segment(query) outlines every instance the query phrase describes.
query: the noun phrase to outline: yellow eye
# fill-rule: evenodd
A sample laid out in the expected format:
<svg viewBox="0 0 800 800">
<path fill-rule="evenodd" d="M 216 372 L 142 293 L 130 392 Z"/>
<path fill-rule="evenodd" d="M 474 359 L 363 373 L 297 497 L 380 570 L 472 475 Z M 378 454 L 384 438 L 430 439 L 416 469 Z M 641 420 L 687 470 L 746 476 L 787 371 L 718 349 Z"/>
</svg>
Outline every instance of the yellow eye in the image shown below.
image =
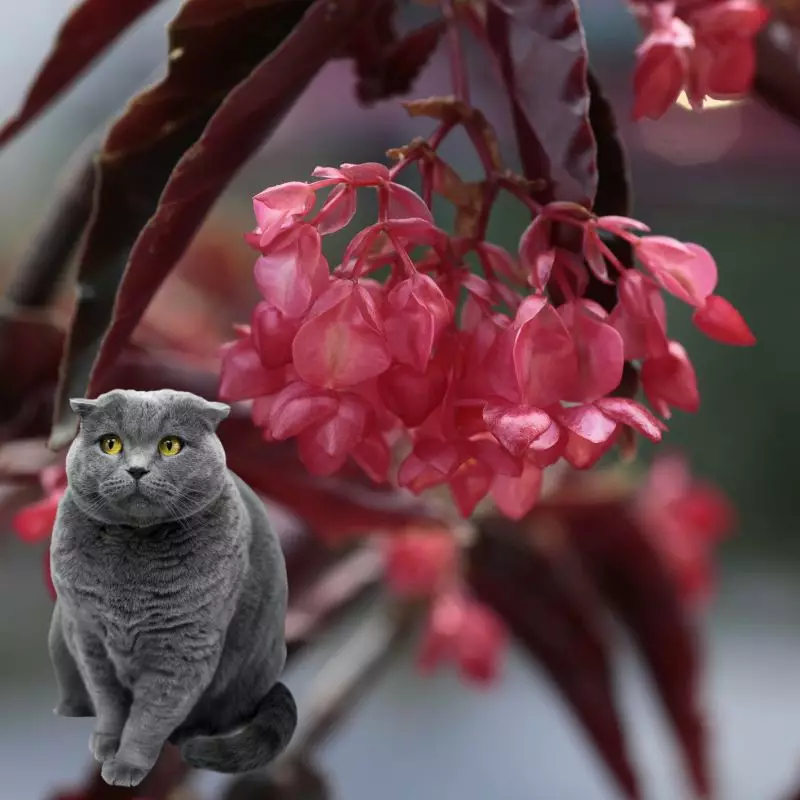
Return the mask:
<svg viewBox="0 0 800 800">
<path fill-rule="evenodd" d="M 101 438 L 99 443 L 102 451 L 109 455 L 118 455 L 123 449 L 123 445 L 121 439 L 115 435 L 108 435 Z"/>
<path fill-rule="evenodd" d="M 158 450 L 162 456 L 175 456 L 183 449 L 183 443 L 177 436 L 165 436 L 160 441 L 158 445 Z"/>
</svg>

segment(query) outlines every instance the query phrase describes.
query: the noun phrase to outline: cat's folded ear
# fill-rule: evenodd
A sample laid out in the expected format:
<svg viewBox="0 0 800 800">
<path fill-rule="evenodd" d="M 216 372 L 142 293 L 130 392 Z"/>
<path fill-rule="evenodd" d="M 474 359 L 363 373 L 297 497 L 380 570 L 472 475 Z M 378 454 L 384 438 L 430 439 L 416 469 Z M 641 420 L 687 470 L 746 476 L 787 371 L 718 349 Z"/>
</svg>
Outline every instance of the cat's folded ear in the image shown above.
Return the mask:
<svg viewBox="0 0 800 800">
<path fill-rule="evenodd" d="M 231 410 L 230 406 L 224 403 L 212 401 L 203 401 L 203 412 L 206 417 L 211 423 L 214 428 L 221 422 L 229 416 Z"/>
<path fill-rule="evenodd" d="M 82 420 L 88 417 L 95 409 L 97 405 L 97 400 L 78 398 L 71 398 L 69 402 L 72 411 L 78 415 Z"/>
</svg>

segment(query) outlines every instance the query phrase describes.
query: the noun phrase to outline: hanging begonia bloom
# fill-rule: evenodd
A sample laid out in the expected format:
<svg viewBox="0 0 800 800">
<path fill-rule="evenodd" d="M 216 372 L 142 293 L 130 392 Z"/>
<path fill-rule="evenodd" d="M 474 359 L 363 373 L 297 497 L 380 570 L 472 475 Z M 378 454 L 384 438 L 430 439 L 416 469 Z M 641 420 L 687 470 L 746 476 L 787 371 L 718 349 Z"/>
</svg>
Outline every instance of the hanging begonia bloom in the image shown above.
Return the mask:
<svg viewBox="0 0 800 800">
<path fill-rule="evenodd" d="M 641 384 L 653 408 L 666 418 L 673 408 L 693 410 L 699 402 L 695 373 L 684 348 L 668 339 L 664 290 L 695 307 L 694 323 L 713 338 L 737 344 L 751 343 L 753 335 L 732 306 L 716 294 L 717 267 L 709 252 L 697 245 L 654 234 L 640 221 L 622 216 L 595 217 L 578 203 L 556 202 L 540 208 L 521 238 L 519 263 L 502 248 L 461 235 L 452 237 L 436 226 L 424 198 L 395 182 L 390 171 L 377 163 L 317 169 L 309 191 L 293 183 L 259 197 L 260 257 L 255 266 L 256 281 L 264 299 L 223 354 L 221 392 L 228 401 L 252 400 L 252 417 L 268 441 L 296 438 L 305 467 L 317 475 L 334 475 L 351 457 L 373 481 L 385 481 L 398 448 L 409 448 L 394 477 L 397 484 L 417 494 L 438 486 L 448 488 L 461 515 L 468 516 L 489 495 L 506 515 L 521 519 L 538 500 L 543 470 L 562 459 L 577 469 L 589 468 L 618 442 L 628 442 L 634 432 L 658 442 L 665 426 L 642 405 L 620 396 L 626 361 L 640 361 Z M 348 224 L 357 206 L 357 192 L 365 187 L 378 193 L 378 221 L 354 234 L 332 276 L 322 252 L 321 237 Z M 610 312 L 583 296 L 592 276 L 618 291 Z M 643 271 L 625 266 L 605 240 L 612 235 L 631 245 Z M 552 242 L 555 226 L 578 228 L 569 248 Z M 485 274 L 476 274 L 464 259 L 474 251 Z M 310 195 L 328 190 L 314 217 Z M 378 270 L 389 270 L 384 284 L 372 278 Z M 536 292 L 523 298 L 517 292 L 532 285 Z"/>
<path fill-rule="evenodd" d="M 293 342 L 293 363 L 299 375 L 310 384 L 331 389 L 346 388 L 376 377 L 389 368 L 391 359 L 385 339 L 375 331 L 370 319 L 364 316 L 361 304 L 367 300 L 359 293 L 367 291 L 352 283 L 350 291 L 333 305 L 305 322 L 300 328 Z"/>
<path fill-rule="evenodd" d="M 430 611 L 418 662 L 421 670 L 425 672 L 433 670 L 443 661 L 449 660 L 455 662 L 466 679 L 481 685 L 488 685 L 499 675 L 501 656 L 506 647 L 507 637 L 504 626 L 496 615 L 487 607 L 457 592 L 451 592 L 437 597 Z"/>
</svg>

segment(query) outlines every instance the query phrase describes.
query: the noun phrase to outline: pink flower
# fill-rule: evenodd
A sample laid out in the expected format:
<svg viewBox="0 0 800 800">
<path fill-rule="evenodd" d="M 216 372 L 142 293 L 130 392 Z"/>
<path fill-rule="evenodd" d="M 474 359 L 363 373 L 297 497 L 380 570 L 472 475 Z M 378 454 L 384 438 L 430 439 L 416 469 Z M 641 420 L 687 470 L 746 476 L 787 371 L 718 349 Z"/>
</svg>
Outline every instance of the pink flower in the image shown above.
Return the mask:
<svg viewBox="0 0 800 800">
<path fill-rule="evenodd" d="M 637 50 L 637 63 L 634 79 L 635 101 L 633 115 L 636 120 L 642 117 L 659 118 L 676 102 L 681 91 L 685 89 L 692 104 L 700 108 L 705 97 L 733 97 L 743 95 L 750 90 L 755 71 L 755 54 L 753 38 L 769 17 L 767 10 L 755 0 L 703 0 L 692 4 L 678 4 L 677 12 L 675 2 L 634 3 L 632 8 L 649 34 Z"/>
<path fill-rule="evenodd" d="M 660 286 L 686 303 L 700 308 L 716 288 L 717 280 L 717 269 L 713 258 L 709 252 L 700 246 L 691 243 L 685 244 L 669 237 L 657 236 L 644 236 L 636 241 L 636 255 Z"/>
<path fill-rule="evenodd" d="M 710 552 L 720 538 L 731 529 L 734 523 L 734 515 L 730 503 L 720 490 L 710 484 L 694 480 L 684 459 L 676 454 L 657 457 L 639 493 L 637 507 L 642 523 L 671 566 L 680 582 L 687 600 L 691 602 L 701 601 L 707 597 L 712 586 L 710 562 Z"/>
<path fill-rule="evenodd" d="M 696 327 L 711 338 L 724 344 L 743 346 L 755 345 L 756 339 L 739 312 L 724 298 L 717 295 L 709 295 L 703 305 L 694 312 L 692 320 Z"/>
<path fill-rule="evenodd" d="M 691 55 L 695 44 L 692 29 L 680 19 L 673 17 L 667 21 L 660 24 L 648 35 L 636 51 L 637 61 L 634 77 L 634 87 L 635 101 L 633 113 L 634 119 L 645 117 L 656 119 L 660 117 L 675 103 L 687 80 Z"/>
<path fill-rule="evenodd" d="M 301 378 L 316 386 L 334 389 L 349 387 L 378 376 L 389 368 L 391 359 L 386 339 L 372 315 L 369 293 L 357 284 L 348 284 L 342 297 L 337 297 L 332 305 L 304 322 L 293 341 L 292 349 L 294 366 Z"/>
<path fill-rule="evenodd" d="M 433 670 L 443 661 L 454 661 L 458 666 L 461 673 L 467 680 L 484 686 L 493 682 L 499 675 L 502 655 L 507 645 L 507 634 L 501 620 L 487 607 L 458 592 L 452 592 L 438 596 L 431 608 L 418 661 L 421 671 L 426 672 Z"/>
<path fill-rule="evenodd" d="M 629 445 L 634 432 L 658 442 L 666 428 L 648 409 L 628 397 L 617 397 L 626 360 L 641 361 L 641 383 L 653 408 L 667 418 L 672 407 L 693 411 L 700 404 L 694 369 L 681 345 L 668 339 L 664 290 L 695 307 L 694 323 L 714 339 L 737 344 L 752 343 L 752 335 L 737 311 L 716 294 L 717 264 L 704 248 L 650 233 L 646 225 L 626 217 L 595 217 L 579 204 L 558 202 L 539 208 L 521 239 L 519 265 L 505 250 L 465 236 L 451 237 L 436 225 L 422 197 L 394 182 L 391 171 L 375 163 L 316 169 L 317 183 L 285 185 L 259 195 L 259 258 L 253 271 L 264 299 L 222 354 L 220 395 L 229 401 L 252 400 L 252 418 L 268 441 L 296 439 L 302 463 L 315 475 L 334 475 L 351 459 L 374 481 L 386 481 L 397 447 L 407 451 L 396 472 L 396 484 L 418 494 L 436 487 L 447 487 L 460 514 L 468 517 L 488 496 L 508 517 L 523 518 L 538 501 L 544 470 L 562 460 L 579 470 L 592 466 L 617 443 Z M 354 234 L 332 276 L 322 250 L 323 235 L 346 225 L 352 217 L 358 192 L 366 187 L 378 192 L 378 221 Z M 619 293 L 611 312 L 583 296 L 592 275 Z M 644 271 L 623 266 L 605 240 L 612 235 L 631 244 Z M 311 217 L 312 194 L 331 189 L 316 216 Z M 556 224 L 570 246 L 556 246 L 551 238 Z M 485 274 L 476 275 L 467 258 L 474 253 Z M 523 299 L 516 291 L 527 283 L 538 290 Z M 385 273 L 382 283 L 370 277 L 381 269 Z"/>
<path fill-rule="evenodd" d="M 20 539 L 26 542 L 35 542 L 50 538 L 55 521 L 58 505 L 66 490 L 67 484 L 66 474 L 63 465 L 46 467 L 40 475 L 40 482 L 45 495 L 43 499 L 22 508 L 15 514 L 11 522 L 12 527 Z"/>
<path fill-rule="evenodd" d="M 253 206 L 257 224 L 256 229 L 246 237 L 249 244 L 259 250 L 264 250 L 281 233 L 290 228 L 313 208 L 316 197 L 312 188 L 302 182 L 290 182 L 270 188 L 253 197 Z"/>
<path fill-rule="evenodd" d="M 448 530 L 430 530 L 420 529 L 402 532 L 388 537 L 385 544 L 386 578 L 389 586 L 396 594 L 408 597 L 421 597 L 433 595 L 442 587 L 443 583 L 451 578 L 457 560 L 458 548 L 454 534 Z"/>
<path fill-rule="evenodd" d="M 668 419 L 671 415 L 670 406 L 691 413 L 698 411 L 700 401 L 695 372 L 691 362 L 683 347 L 677 342 L 671 341 L 665 354 L 650 357 L 645 360 L 640 371 L 640 379 L 647 399 L 660 415 Z"/>
</svg>

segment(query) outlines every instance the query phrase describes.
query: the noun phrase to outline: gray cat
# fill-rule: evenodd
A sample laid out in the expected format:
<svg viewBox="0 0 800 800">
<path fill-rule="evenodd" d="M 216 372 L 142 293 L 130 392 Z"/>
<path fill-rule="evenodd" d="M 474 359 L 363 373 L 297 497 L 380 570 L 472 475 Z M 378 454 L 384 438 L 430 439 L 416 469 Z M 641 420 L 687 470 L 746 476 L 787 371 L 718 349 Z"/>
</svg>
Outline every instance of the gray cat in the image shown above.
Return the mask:
<svg viewBox="0 0 800 800">
<path fill-rule="evenodd" d="M 279 680 L 286 658 L 284 634 L 287 588 L 284 558 L 262 505 L 250 488 L 228 470 L 216 427 L 229 413 L 229 406 L 171 390 L 148 392 L 114 390 L 95 400 L 70 401 L 82 424 L 67 456 L 68 488 L 60 504 L 51 545 L 52 578 L 58 594 L 48 644 L 60 693 L 59 716 L 96 716 L 89 744 L 107 784 L 137 786 L 152 768 L 165 742 L 177 744 L 189 765 L 221 772 L 242 772 L 265 766 L 287 746 L 298 721 L 293 696 Z"/>
</svg>

